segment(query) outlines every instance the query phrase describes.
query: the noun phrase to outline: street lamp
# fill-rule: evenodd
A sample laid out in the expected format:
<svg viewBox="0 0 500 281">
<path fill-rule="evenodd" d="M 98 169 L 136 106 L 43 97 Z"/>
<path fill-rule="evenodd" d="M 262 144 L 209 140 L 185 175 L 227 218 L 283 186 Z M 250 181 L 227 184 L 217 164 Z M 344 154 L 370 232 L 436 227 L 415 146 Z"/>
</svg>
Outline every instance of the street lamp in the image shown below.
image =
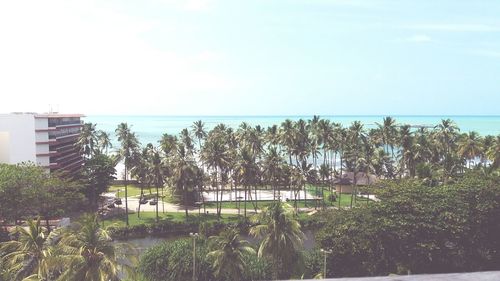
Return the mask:
<svg viewBox="0 0 500 281">
<path fill-rule="evenodd" d="M 238 215 L 240 215 L 240 211 L 241 199 L 243 199 L 243 197 L 239 196 L 235 199 L 237 199 L 237 205 L 238 211 Z"/>
<path fill-rule="evenodd" d="M 190 233 L 190 236 L 193 237 L 193 273 L 192 280 L 195 281 L 196 281 L 196 240 L 199 235 L 198 233 Z"/>
<path fill-rule="evenodd" d="M 323 274 L 323 278 L 326 278 L 326 263 L 327 255 L 332 253 L 332 251 L 331 250 L 327 250 L 321 249 L 320 251 L 324 253 L 324 261 Z"/>
</svg>

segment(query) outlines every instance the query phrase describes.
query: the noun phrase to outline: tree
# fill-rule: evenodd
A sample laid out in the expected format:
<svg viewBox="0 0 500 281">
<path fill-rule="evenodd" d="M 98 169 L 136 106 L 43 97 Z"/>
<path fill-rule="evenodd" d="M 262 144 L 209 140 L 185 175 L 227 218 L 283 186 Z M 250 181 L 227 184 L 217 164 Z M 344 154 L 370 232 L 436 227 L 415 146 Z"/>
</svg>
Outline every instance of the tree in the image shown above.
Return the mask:
<svg viewBox="0 0 500 281">
<path fill-rule="evenodd" d="M 255 251 L 246 240 L 241 240 L 236 229 L 229 229 L 216 236 L 209 237 L 212 251 L 208 253 L 207 258 L 213 262 L 214 275 L 218 278 L 222 277 L 228 280 L 234 280 L 238 281 L 241 280 L 246 270 L 245 254 L 255 254 Z"/>
<path fill-rule="evenodd" d="M 153 182 L 156 189 L 156 222 L 159 222 L 159 216 L 158 212 L 159 204 L 159 190 L 160 186 L 163 190 L 164 186 L 165 167 L 163 164 L 159 149 L 157 148 L 152 148 L 150 151 L 149 164 L 151 177 Z"/>
<path fill-rule="evenodd" d="M 80 152 L 86 157 L 89 158 L 95 153 L 98 140 L 98 136 L 96 130 L 96 125 L 92 123 L 85 123 L 82 128 L 78 137 L 76 144 L 79 148 Z"/>
<path fill-rule="evenodd" d="M 124 161 L 124 168 L 125 202 L 125 207 L 126 225 L 129 226 L 128 209 L 128 173 L 131 167 L 133 156 L 136 153 L 139 146 L 139 142 L 135 134 L 131 132 L 130 128 L 127 123 L 120 123 L 115 131 L 121 146 L 118 152 L 118 159 Z"/>
<path fill-rule="evenodd" d="M 194 187 L 196 184 L 196 180 L 197 168 L 192 158 L 192 154 L 190 154 L 183 144 L 178 144 L 176 153 L 173 158 L 172 162 L 172 166 L 173 172 L 172 179 L 177 192 L 182 193 L 183 200 L 183 204 L 185 208 L 185 213 L 187 219 L 188 216 L 188 195 L 190 191 L 194 191 Z"/>
<path fill-rule="evenodd" d="M 332 253 L 328 259 L 327 266 L 330 270 L 329 277 L 364 276 L 374 276 L 387 275 L 391 273 L 409 274 L 494 270 L 499 269 L 500 255 L 500 244 L 495 237 L 500 236 L 500 227 L 497 222 L 500 209 L 500 188 L 498 176 L 483 174 L 478 171 L 466 171 L 466 174 L 447 183 L 430 187 L 422 180 L 413 180 L 385 181 L 377 196 L 381 201 L 351 209 L 331 211 L 322 214 L 326 223 L 316 236 L 319 246 L 324 249 L 331 249 Z"/>
<path fill-rule="evenodd" d="M 4 164 L 0 165 L 0 216 L 7 222 L 12 222 L 17 223 L 18 220 L 35 216 L 41 216 L 46 222 L 46 227 L 50 231 L 49 219 L 59 216 L 70 211 L 80 209 L 84 206 L 83 201 L 82 187 L 79 183 L 66 178 L 60 178 L 56 175 L 47 173 L 43 168 L 30 163 L 24 163 L 16 165 L 8 165 Z"/>
<path fill-rule="evenodd" d="M 273 189 L 273 200 L 280 199 L 279 179 L 280 169 L 284 162 L 276 147 L 270 147 L 265 155 L 263 163 L 262 162 L 263 167 L 263 171 L 269 183 Z"/>
<path fill-rule="evenodd" d="M 205 123 L 201 120 L 197 120 L 199 121 L 195 121 L 192 126 L 192 132 L 197 139 L 198 139 L 199 151 L 201 154 L 202 140 L 207 137 L 207 133 L 205 129 Z"/>
<path fill-rule="evenodd" d="M 36 221 L 28 219 L 26 228 L 17 226 L 12 234 L 19 237 L 16 240 L 0 243 L 0 254 L 4 253 L 0 258 L 0 263 L 4 264 L 7 271 L 8 276 L 10 276 L 10 280 L 22 280 L 34 278 L 38 278 L 41 280 L 47 280 L 50 268 L 48 261 L 51 257 L 52 249 L 51 241 L 47 234 L 47 230 L 42 227 L 40 221 L 40 217 Z"/>
<path fill-rule="evenodd" d="M 298 261 L 298 257 L 304 236 L 300 228 L 300 224 L 293 217 L 293 213 L 289 205 L 277 201 L 264 209 L 253 218 L 257 224 L 250 229 L 250 234 L 256 237 L 262 238 L 258 251 L 258 257 L 268 257 L 272 261 L 273 269 L 273 279 L 286 278 L 290 276 L 291 272 L 289 269 Z"/>
<path fill-rule="evenodd" d="M 113 243 L 107 231 L 99 226 L 97 216 L 93 214 L 87 214 L 82 217 L 81 221 L 77 223 L 71 228 L 66 230 L 58 243 L 58 247 L 56 253 L 59 262 L 54 264 L 54 269 L 62 272 L 57 280 L 74 280 L 91 281 L 114 280 L 119 280 L 118 271 L 118 258 L 125 260 L 122 264 L 133 263 L 133 258 L 134 254 L 133 249 L 124 244 L 117 246 Z"/>
<path fill-rule="evenodd" d="M 461 137 L 458 142 L 458 153 L 460 157 L 464 158 L 468 161 L 469 169 L 471 161 L 480 156 L 483 150 L 482 147 L 482 141 L 477 132 L 472 131 L 462 136 Z"/>
<path fill-rule="evenodd" d="M 115 161 L 105 154 L 98 153 L 91 158 L 85 161 L 83 170 L 82 171 L 81 179 L 85 184 L 85 194 L 90 203 L 93 208 L 98 208 L 98 199 L 101 194 L 107 191 L 112 182 L 115 178 L 116 171 L 115 166 L 116 165 Z"/>
<path fill-rule="evenodd" d="M 109 134 L 108 133 L 101 130 L 100 129 L 97 133 L 97 141 L 99 149 L 100 152 L 103 153 L 108 154 L 108 149 L 113 147 L 112 146 L 112 145 Z"/>
<path fill-rule="evenodd" d="M 143 278 L 148 281 L 192 281 L 193 257 L 193 244 L 191 239 L 176 239 L 172 241 L 168 241 L 155 245 L 149 249 L 142 255 L 137 269 Z M 211 265 L 206 258 L 209 251 L 208 244 L 204 239 L 196 239 L 196 280 L 211 281 L 221 280 L 215 278 L 213 274 L 213 270 Z"/>
<path fill-rule="evenodd" d="M 490 147 L 486 153 L 487 156 L 490 161 L 492 162 L 492 166 L 495 168 L 499 168 L 500 166 L 500 135 L 498 135 L 495 140 L 491 147 Z"/>
<path fill-rule="evenodd" d="M 217 214 L 220 218 L 221 206 L 219 199 L 219 181 L 222 176 L 219 175 L 228 164 L 230 159 L 229 158 L 227 147 L 223 140 L 225 129 L 220 126 L 215 128 L 210 132 L 204 145 L 202 149 L 202 157 L 203 161 L 209 169 L 213 169 L 215 178 L 216 196 Z M 222 185 L 220 191 L 222 198 Z"/>
</svg>

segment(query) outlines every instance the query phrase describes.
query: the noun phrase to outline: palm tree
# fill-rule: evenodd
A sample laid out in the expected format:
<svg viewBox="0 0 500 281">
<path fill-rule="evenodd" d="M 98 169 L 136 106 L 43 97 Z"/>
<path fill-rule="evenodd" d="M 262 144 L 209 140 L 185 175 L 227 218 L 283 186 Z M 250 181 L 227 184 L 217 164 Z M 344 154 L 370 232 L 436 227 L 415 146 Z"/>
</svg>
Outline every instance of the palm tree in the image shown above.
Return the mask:
<svg viewBox="0 0 500 281">
<path fill-rule="evenodd" d="M 436 155 L 436 158 L 442 160 L 443 166 L 445 172 L 444 177 L 447 178 L 451 173 L 454 165 L 453 160 L 453 150 L 459 129 L 453 121 L 449 119 L 443 119 L 440 124 L 435 127 L 435 132 L 434 134 L 436 141 L 439 146 L 438 148 L 442 151 L 442 155 Z M 437 152 L 439 153 L 439 149 Z"/>
<path fill-rule="evenodd" d="M 229 157 L 226 143 L 224 143 L 223 139 L 224 135 L 222 135 L 226 128 L 217 127 L 210 132 L 205 143 L 204 144 L 202 150 L 202 157 L 203 161 L 207 166 L 210 170 L 210 168 L 214 170 L 215 181 L 216 191 L 216 196 L 217 214 L 220 218 L 221 209 L 221 205 L 219 201 L 219 179 L 220 179 L 219 175 L 227 165 L 229 162 Z M 221 191 L 221 198 L 222 196 L 222 188 Z"/>
<path fill-rule="evenodd" d="M 258 168 L 256 164 L 254 156 L 248 147 L 243 147 L 240 151 L 239 157 L 236 168 L 240 181 L 243 185 L 244 189 L 244 215 L 246 219 L 247 208 L 246 202 L 247 204 L 248 187 L 253 185 L 255 182 L 256 176 L 258 172 Z M 254 204 L 255 211 L 257 211 L 257 206 L 258 205 Z M 257 198 L 254 199 L 257 200 Z"/>
<path fill-rule="evenodd" d="M 297 259 L 300 250 L 302 246 L 304 235 L 300 228 L 300 224 L 293 217 L 293 213 L 290 205 L 282 203 L 279 200 L 268 207 L 263 209 L 261 213 L 257 214 L 253 219 L 259 224 L 250 228 L 250 234 L 256 237 L 262 238 L 258 251 L 258 257 L 269 257 L 273 263 L 273 279 L 286 277 L 283 270 L 292 266 Z"/>
<path fill-rule="evenodd" d="M 126 225 L 129 226 L 128 211 L 128 173 L 131 167 L 133 157 L 137 150 L 139 146 L 139 142 L 135 134 L 131 132 L 131 130 L 127 123 L 120 123 L 115 131 L 121 146 L 118 152 L 118 159 L 124 161 L 124 174 L 125 196 L 125 205 Z"/>
<path fill-rule="evenodd" d="M 190 132 L 186 128 L 182 130 L 180 134 L 180 140 L 189 154 L 193 154 L 194 146 L 193 141 L 191 137 Z"/>
<path fill-rule="evenodd" d="M 40 217 L 36 221 L 28 220 L 26 228 L 17 226 L 12 234 L 18 235 L 18 240 L 16 240 L 0 243 L 0 254 L 5 253 L 0 258 L 0 262 L 3 262 L 12 280 L 23 280 L 33 278 L 37 278 L 44 281 L 48 276 L 50 267 L 48 265 L 48 261 L 51 256 L 52 250 L 51 241 L 48 237 L 46 229 L 41 226 Z"/>
<path fill-rule="evenodd" d="M 248 241 L 240 239 L 238 231 L 234 229 L 230 229 L 223 232 L 219 235 L 210 237 L 209 240 L 211 244 L 212 251 L 208 253 L 207 258 L 213 262 L 213 265 L 215 277 L 219 278 L 224 277 L 229 279 L 238 281 L 242 278 L 247 266 L 244 259 L 244 255 L 250 255 L 255 254 L 255 250 L 250 245 Z"/>
<path fill-rule="evenodd" d="M 349 128 L 349 154 L 350 158 L 349 159 L 351 163 L 351 167 L 353 170 L 353 191 L 351 194 L 351 202 L 350 206 L 352 209 L 353 201 L 354 197 L 357 191 L 356 186 L 357 188 L 357 179 L 358 165 L 358 161 L 361 156 L 362 145 L 366 143 L 366 137 L 363 126 L 360 121 L 354 121 Z"/>
<path fill-rule="evenodd" d="M 458 152 L 459 156 L 466 159 L 468 163 L 469 169 L 470 167 L 471 161 L 480 156 L 483 150 L 482 147 L 482 140 L 477 132 L 472 131 L 467 134 L 465 134 L 459 139 L 458 144 Z"/>
<path fill-rule="evenodd" d="M 388 148 L 390 145 L 392 153 L 393 154 L 391 154 L 394 159 L 394 140 L 396 133 L 396 120 L 391 117 L 385 117 L 383 118 L 383 122 L 382 124 L 376 123 L 381 131 L 382 141 L 384 145 L 384 149 L 387 149 L 387 154 L 388 152 Z"/>
<path fill-rule="evenodd" d="M 163 188 L 164 184 L 164 170 L 165 168 L 163 164 L 159 149 L 155 147 L 152 147 L 149 152 L 150 156 L 149 159 L 149 163 L 150 173 L 152 178 L 152 182 L 153 182 L 156 189 L 156 222 L 159 222 L 159 215 L 158 211 L 159 205 L 159 187 Z"/>
<path fill-rule="evenodd" d="M 290 119 L 286 119 L 281 125 L 280 130 L 280 141 L 281 145 L 285 148 L 289 157 L 289 165 L 292 165 L 292 150 L 294 141 L 295 133 L 295 128 L 293 123 Z"/>
<path fill-rule="evenodd" d="M 97 133 L 97 141 L 99 148 L 100 152 L 103 153 L 108 154 L 108 149 L 111 148 L 112 148 L 112 144 L 110 140 L 110 137 L 108 133 L 101 130 L 100 129 Z"/>
<path fill-rule="evenodd" d="M 192 126 L 192 132 L 197 139 L 198 139 L 199 151 L 200 152 L 201 152 L 202 142 L 203 139 L 207 137 L 207 133 L 205 129 L 205 123 L 201 121 L 203 120 L 197 120 L 199 121 L 195 121 Z"/>
<path fill-rule="evenodd" d="M 177 145 L 178 141 L 176 136 L 171 135 L 167 133 L 165 133 L 159 142 L 162 150 L 167 157 L 173 152 L 176 150 Z"/>
<path fill-rule="evenodd" d="M 401 161 L 400 168 L 400 175 L 407 171 L 409 172 L 410 176 L 414 176 L 415 172 L 414 157 L 414 141 L 412 133 L 409 125 L 402 125 L 400 132 L 400 136 L 398 144 L 400 148 Z"/>
<path fill-rule="evenodd" d="M 94 154 L 96 145 L 98 142 L 98 136 L 96 132 L 96 125 L 92 123 L 85 123 L 82 128 L 78 137 L 76 144 L 78 146 L 81 153 L 88 158 L 89 158 Z"/>
<path fill-rule="evenodd" d="M 115 280 L 120 280 L 118 276 L 118 258 L 131 262 L 134 256 L 133 250 L 125 244 L 115 245 L 106 230 L 101 228 L 96 215 L 92 214 L 88 214 L 83 216 L 80 222 L 76 223 L 74 227 L 66 230 L 63 234 L 61 239 L 58 243 L 58 263 L 54 266 L 62 272 L 57 280 L 73 280 L 92 281 Z"/>
<path fill-rule="evenodd" d="M 138 182 L 141 190 L 140 195 L 139 203 L 137 211 L 137 216 L 140 217 L 141 202 L 143 201 L 144 193 L 144 189 L 146 186 L 150 187 L 150 180 L 151 178 L 149 168 L 149 150 L 152 145 L 153 144 L 149 144 L 145 147 L 144 147 L 140 153 L 138 152 L 132 154 L 130 173 L 131 177 L 136 179 Z"/>
<path fill-rule="evenodd" d="M 486 153 L 486 154 L 488 158 L 492 163 L 492 167 L 496 168 L 500 167 L 500 135 L 498 135 L 495 140 L 491 147 L 490 147 Z"/>
<path fill-rule="evenodd" d="M 283 160 L 276 147 L 272 146 L 265 155 L 263 163 L 263 171 L 267 178 L 269 183 L 273 190 L 273 200 L 279 199 L 280 194 L 280 190 L 278 188 L 278 184 L 280 168 L 283 163 Z M 276 193 L 276 189 L 278 189 L 278 196 Z"/>
<path fill-rule="evenodd" d="M 173 177 L 174 185 L 177 190 L 182 193 L 183 199 L 183 204 L 185 208 L 185 214 L 187 219 L 188 215 L 188 192 L 190 188 L 194 188 L 196 182 L 197 168 L 192 158 L 192 154 L 190 154 L 183 144 L 178 144 L 176 154 L 174 155 L 172 163 L 173 167 Z"/>
</svg>

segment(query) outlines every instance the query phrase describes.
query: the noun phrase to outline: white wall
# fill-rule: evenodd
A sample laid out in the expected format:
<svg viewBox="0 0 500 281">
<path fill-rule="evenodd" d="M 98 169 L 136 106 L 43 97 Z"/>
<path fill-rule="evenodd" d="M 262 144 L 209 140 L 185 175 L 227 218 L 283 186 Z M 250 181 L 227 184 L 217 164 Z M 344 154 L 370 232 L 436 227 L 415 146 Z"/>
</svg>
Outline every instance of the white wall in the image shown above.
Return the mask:
<svg viewBox="0 0 500 281">
<path fill-rule="evenodd" d="M 10 163 L 10 156 L 9 152 L 10 140 L 10 136 L 9 132 L 0 132 L 0 163 Z"/>
<path fill-rule="evenodd" d="M 35 118 L 35 128 L 38 129 L 47 129 L 48 127 L 48 118 L 44 118 L 38 117 L 39 118 Z"/>
<path fill-rule="evenodd" d="M 35 119 L 33 114 L 9 114 L 5 115 L 0 115 L 0 132 L 8 132 L 10 137 L 7 147 L 8 147 L 8 163 L 13 164 L 30 161 L 36 163 L 35 125 Z"/>
</svg>

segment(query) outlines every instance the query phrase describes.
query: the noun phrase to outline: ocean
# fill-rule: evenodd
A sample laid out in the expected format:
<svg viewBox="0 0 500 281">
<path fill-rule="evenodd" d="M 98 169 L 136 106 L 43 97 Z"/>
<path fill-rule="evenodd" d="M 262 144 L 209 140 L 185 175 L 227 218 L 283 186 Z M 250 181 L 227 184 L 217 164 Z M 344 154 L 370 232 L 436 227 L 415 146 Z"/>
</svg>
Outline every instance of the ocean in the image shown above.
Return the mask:
<svg viewBox="0 0 500 281">
<path fill-rule="evenodd" d="M 307 120 L 312 118 L 312 116 L 143 116 L 121 115 L 90 115 L 84 118 L 84 122 L 90 122 L 95 123 L 98 130 L 102 130 L 109 133 L 112 138 L 113 145 L 116 143 L 114 132 L 119 123 L 125 122 L 132 126 L 132 131 L 138 135 L 140 142 L 144 145 L 148 143 L 157 144 L 163 134 L 167 133 L 175 135 L 179 134 L 182 129 L 186 128 L 190 129 L 194 121 L 201 120 L 205 123 L 207 130 L 211 129 L 221 122 L 230 127 L 237 128 L 242 122 L 246 122 L 251 125 L 260 125 L 265 128 L 275 124 L 279 126 L 285 119 L 297 120 L 301 118 Z M 462 132 L 475 131 L 482 135 L 496 135 L 500 134 L 500 115 L 496 116 L 392 116 L 398 124 L 422 125 L 433 126 L 439 123 L 443 119 L 450 118 L 456 123 Z M 361 121 L 367 129 L 376 127 L 376 123 L 382 123 L 383 115 L 375 116 L 320 116 L 348 127 L 354 121 Z"/>
</svg>

